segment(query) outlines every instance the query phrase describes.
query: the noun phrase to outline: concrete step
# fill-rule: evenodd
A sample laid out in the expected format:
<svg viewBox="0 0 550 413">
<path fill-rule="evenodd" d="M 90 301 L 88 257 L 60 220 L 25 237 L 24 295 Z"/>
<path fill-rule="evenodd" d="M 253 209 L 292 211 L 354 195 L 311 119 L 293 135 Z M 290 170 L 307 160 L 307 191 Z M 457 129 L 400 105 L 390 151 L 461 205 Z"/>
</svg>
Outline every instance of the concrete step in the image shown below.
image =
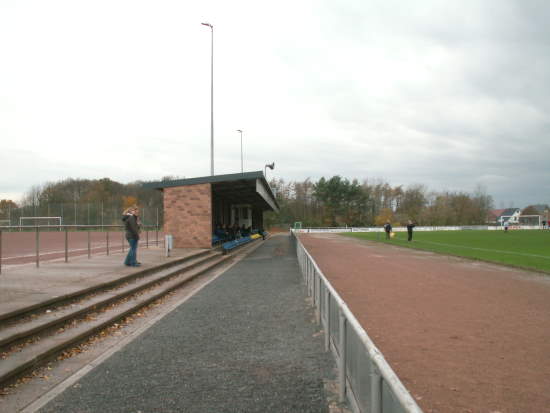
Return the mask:
<svg viewBox="0 0 550 413">
<path fill-rule="evenodd" d="M 179 273 L 190 270 L 220 255 L 220 253 L 213 252 L 206 254 L 198 254 L 198 257 L 193 257 L 181 263 L 149 275 L 129 281 L 127 285 L 111 288 L 107 291 L 96 290 L 94 295 L 89 298 L 84 298 L 80 301 L 42 314 L 26 320 L 19 320 L 8 327 L 0 328 L 0 349 L 16 341 L 20 341 L 64 323 L 74 318 L 81 317 L 85 314 L 99 309 L 133 294 L 154 284 L 165 280 Z"/>
<path fill-rule="evenodd" d="M 0 313 L 0 327 L 6 325 L 10 320 L 19 318 L 40 311 L 49 307 L 53 307 L 61 305 L 72 300 L 76 300 L 87 295 L 92 294 L 96 292 L 113 288 L 139 278 L 145 277 L 160 270 L 169 268 L 211 253 L 213 252 L 207 249 L 202 251 L 198 251 L 187 256 L 169 261 L 163 264 L 152 267 L 142 269 L 109 281 L 103 283 L 99 283 L 68 294 L 63 295 L 26 306 L 21 307 L 9 312 Z"/>
<path fill-rule="evenodd" d="M 85 340 L 94 334 L 172 291 L 200 275 L 227 261 L 231 257 L 209 252 L 203 257 L 197 257 L 186 264 L 180 264 L 179 268 L 163 269 L 158 273 L 165 273 L 160 276 L 151 278 L 148 282 L 140 282 L 140 289 L 137 285 L 131 284 L 120 289 L 120 297 L 116 298 L 116 291 L 101 294 L 96 303 L 92 305 L 93 299 L 86 305 L 73 311 L 74 316 L 69 316 L 70 310 L 59 317 L 66 323 L 77 318 L 82 318 L 87 314 L 97 311 L 100 302 L 107 301 L 111 304 L 139 291 L 143 291 L 141 294 L 99 313 L 94 320 L 86 320 L 73 327 L 61 330 L 55 334 L 43 337 L 33 343 L 26 346 L 20 351 L 10 354 L 0 364 L 0 385 L 4 385 L 32 369 L 36 368 L 65 350 Z M 48 328 L 61 323 L 55 320 L 56 316 L 49 315 L 40 322 Z M 44 330 L 30 322 L 29 329 L 39 331 Z M 17 332 L 14 328 L 10 334 L 27 334 L 22 331 Z M 7 333 L 3 340 L 10 340 Z M 1 333 L 9 332 L 9 328 Z M 32 337 L 35 333 L 25 337 Z"/>
</svg>

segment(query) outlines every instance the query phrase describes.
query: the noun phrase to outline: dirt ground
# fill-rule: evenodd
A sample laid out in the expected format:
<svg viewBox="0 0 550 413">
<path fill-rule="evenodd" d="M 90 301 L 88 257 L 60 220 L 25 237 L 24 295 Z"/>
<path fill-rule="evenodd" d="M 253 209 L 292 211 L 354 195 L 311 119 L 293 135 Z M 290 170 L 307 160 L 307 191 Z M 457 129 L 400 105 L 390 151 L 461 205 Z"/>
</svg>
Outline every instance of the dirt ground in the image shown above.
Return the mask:
<svg viewBox="0 0 550 413">
<path fill-rule="evenodd" d="M 550 276 L 489 264 L 348 238 L 334 234 L 301 234 L 300 238 L 323 272 L 337 290 L 425 413 L 537 413 L 550 412 Z"/>
</svg>

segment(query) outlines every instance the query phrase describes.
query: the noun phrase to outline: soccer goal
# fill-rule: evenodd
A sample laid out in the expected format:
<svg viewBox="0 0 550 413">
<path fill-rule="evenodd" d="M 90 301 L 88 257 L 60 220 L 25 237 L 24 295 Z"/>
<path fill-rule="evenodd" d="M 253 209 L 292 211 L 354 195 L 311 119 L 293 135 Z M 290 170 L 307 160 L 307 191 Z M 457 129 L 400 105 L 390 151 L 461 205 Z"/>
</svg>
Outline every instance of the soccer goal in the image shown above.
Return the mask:
<svg viewBox="0 0 550 413">
<path fill-rule="evenodd" d="M 28 221 L 32 222 L 25 225 L 38 226 L 52 226 L 50 225 L 61 226 L 62 224 L 62 217 L 19 217 L 19 226 L 23 226 L 23 221 Z"/>
<path fill-rule="evenodd" d="M 519 221 L 520 225 L 534 226 L 541 227 L 541 216 L 539 215 L 522 215 L 519 217 Z"/>
</svg>

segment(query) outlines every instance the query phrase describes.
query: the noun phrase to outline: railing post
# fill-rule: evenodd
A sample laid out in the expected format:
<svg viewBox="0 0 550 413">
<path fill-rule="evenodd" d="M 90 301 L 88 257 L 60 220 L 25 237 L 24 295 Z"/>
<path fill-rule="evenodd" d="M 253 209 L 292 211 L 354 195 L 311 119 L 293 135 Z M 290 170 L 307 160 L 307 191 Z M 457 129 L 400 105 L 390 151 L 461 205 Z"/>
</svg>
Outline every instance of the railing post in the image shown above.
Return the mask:
<svg viewBox="0 0 550 413">
<path fill-rule="evenodd" d="M 338 368 L 339 370 L 339 401 L 344 403 L 346 396 L 346 336 L 347 320 L 341 308 L 339 314 L 339 339 L 340 361 Z"/>
<path fill-rule="evenodd" d="M 158 227 L 157 225 L 156 232 L 156 245 L 158 248 L 159 243 L 158 236 Z"/>
<path fill-rule="evenodd" d="M 122 252 L 124 253 L 125 250 L 124 245 L 124 229 L 121 233 L 122 245 Z"/>
<path fill-rule="evenodd" d="M 65 263 L 69 262 L 68 261 L 68 229 L 69 228 L 65 227 Z"/>
<path fill-rule="evenodd" d="M 325 290 L 325 351 L 329 351 L 330 347 L 330 306 L 330 293 L 327 287 Z"/>
<path fill-rule="evenodd" d="M 38 226 L 35 227 L 36 237 L 35 245 L 36 247 L 36 267 L 39 267 L 39 230 Z"/>
<path fill-rule="evenodd" d="M 308 258 L 307 262 L 308 268 L 308 284 L 309 296 L 313 299 L 312 280 L 312 267 L 311 262 Z"/>
<path fill-rule="evenodd" d="M 2 230 L 0 230 L 0 273 L 1 275 L 2 263 Z"/>
<path fill-rule="evenodd" d="M 322 309 L 321 304 L 321 279 L 320 274 L 317 273 L 317 282 L 316 280 L 317 288 L 317 295 L 316 293 L 317 299 L 317 310 L 318 308 L 317 315 L 317 323 L 321 325 L 321 313 Z"/>
<path fill-rule="evenodd" d="M 373 359 L 371 359 L 372 370 L 370 375 L 371 377 L 371 388 L 370 413 L 382 413 L 382 378 L 375 364 Z"/>
<path fill-rule="evenodd" d="M 313 302 L 313 304 L 317 304 L 317 290 L 316 292 L 317 286 L 317 280 L 315 277 L 315 273 L 318 271 L 315 271 L 315 266 L 314 268 L 313 263 L 311 263 L 311 298 Z"/>
<path fill-rule="evenodd" d="M 107 230 L 106 233 L 106 255 L 109 256 L 109 230 Z"/>
<path fill-rule="evenodd" d="M 149 242 L 148 241 L 149 237 L 148 234 L 148 230 L 144 231 L 146 232 L 146 248 L 150 247 L 149 246 Z"/>
<path fill-rule="evenodd" d="M 91 257 L 91 237 L 89 227 L 87 230 L 87 240 L 88 256 L 89 260 Z"/>
<path fill-rule="evenodd" d="M 310 268 L 310 295 L 312 298 L 312 300 L 315 304 L 315 270 L 312 262 L 310 261 L 309 260 Z"/>
</svg>

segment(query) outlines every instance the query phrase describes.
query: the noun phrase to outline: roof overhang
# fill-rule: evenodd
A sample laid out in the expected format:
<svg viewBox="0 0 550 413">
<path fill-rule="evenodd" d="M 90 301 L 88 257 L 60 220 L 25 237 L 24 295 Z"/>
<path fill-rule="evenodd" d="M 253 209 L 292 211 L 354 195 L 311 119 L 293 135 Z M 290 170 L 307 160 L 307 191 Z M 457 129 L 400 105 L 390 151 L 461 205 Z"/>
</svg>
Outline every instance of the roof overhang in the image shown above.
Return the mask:
<svg viewBox="0 0 550 413">
<path fill-rule="evenodd" d="M 204 177 L 144 183 L 143 187 L 161 190 L 171 187 L 176 187 L 210 183 L 212 187 L 212 194 L 214 202 L 221 200 L 235 204 L 249 204 L 262 210 L 271 210 L 278 212 L 279 208 L 273 192 L 268 184 L 262 171 L 251 172 L 221 175 L 216 175 Z"/>
</svg>

